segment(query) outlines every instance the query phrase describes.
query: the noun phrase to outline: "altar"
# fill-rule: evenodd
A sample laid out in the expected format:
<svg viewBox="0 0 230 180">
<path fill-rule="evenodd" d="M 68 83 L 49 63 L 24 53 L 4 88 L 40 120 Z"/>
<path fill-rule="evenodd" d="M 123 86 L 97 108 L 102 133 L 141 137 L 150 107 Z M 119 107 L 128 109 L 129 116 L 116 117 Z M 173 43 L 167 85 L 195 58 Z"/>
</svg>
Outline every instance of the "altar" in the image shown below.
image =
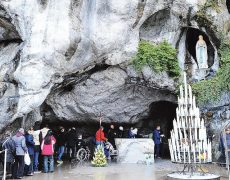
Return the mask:
<svg viewBox="0 0 230 180">
<path fill-rule="evenodd" d="M 115 141 L 117 147 L 118 153 L 118 162 L 121 163 L 133 163 L 150 164 L 154 163 L 154 143 L 152 139 L 148 138 L 137 138 L 133 139 L 123 138 L 116 138 Z"/>
</svg>

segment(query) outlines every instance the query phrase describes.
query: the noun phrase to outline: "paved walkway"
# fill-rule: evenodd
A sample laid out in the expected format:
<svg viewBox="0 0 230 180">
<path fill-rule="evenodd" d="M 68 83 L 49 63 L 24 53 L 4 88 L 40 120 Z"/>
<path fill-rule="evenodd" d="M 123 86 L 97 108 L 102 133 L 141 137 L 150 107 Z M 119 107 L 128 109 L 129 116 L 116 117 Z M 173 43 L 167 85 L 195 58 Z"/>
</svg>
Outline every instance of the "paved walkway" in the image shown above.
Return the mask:
<svg viewBox="0 0 230 180">
<path fill-rule="evenodd" d="M 67 165 L 67 162 L 61 166 L 56 168 L 54 173 L 48 173 L 46 174 L 42 173 L 36 174 L 32 177 L 26 177 L 25 180 L 84 180 L 161 180 L 165 179 L 167 174 L 173 171 L 183 170 L 180 165 L 173 164 L 168 160 L 156 160 L 155 164 L 150 166 L 139 164 L 111 164 L 106 167 L 99 168 L 97 167 L 93 167 L 89 164 L 79 165 L 75 166 Z M 222 174 L 223 176 L 227 176 L 227 171 L 223 168 L 213 165 L 209 165 L 205 168 L 209 169 L 209 172 L 212 173 Z M 227 180 L 227 178 L 221 178 L 221 180 Z"/>
</svg>

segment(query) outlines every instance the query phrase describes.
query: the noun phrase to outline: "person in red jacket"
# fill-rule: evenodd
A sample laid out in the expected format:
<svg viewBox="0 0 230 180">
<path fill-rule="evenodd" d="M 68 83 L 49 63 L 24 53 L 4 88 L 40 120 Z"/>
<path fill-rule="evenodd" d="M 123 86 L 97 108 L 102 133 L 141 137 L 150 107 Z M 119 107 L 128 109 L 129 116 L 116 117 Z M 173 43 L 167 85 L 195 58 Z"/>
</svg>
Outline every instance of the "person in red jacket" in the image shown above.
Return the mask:
<svg viewBox="0 0 230 180">
<path fill-rule="evenodd" d="M 52 134 L 52 132 L 53 131 L 49 130 L 46 135 L 43 141 L 42 140 L 41 149 L 43 157 L 43 166 L 44 170 L 43 171 L 44 173 L 53 172 L 54 170 L 54 160 L 53 156 L 54 152 L 54 145 L 56 142 L 56 140 Z M 49 167 L 48 169 L 48 165 L 49 163 Z"/>
<path fill-rule="evenodd" d="M 96 133 L 96 145 L 99 146 L 97 145 L 102 145 L 103 146 L 105 141 L 107 141 L 107 137 L 106 139 L 104 132 L 103 131 L 104 129 L 102 125 L 100 128 Z"/>
</svg>

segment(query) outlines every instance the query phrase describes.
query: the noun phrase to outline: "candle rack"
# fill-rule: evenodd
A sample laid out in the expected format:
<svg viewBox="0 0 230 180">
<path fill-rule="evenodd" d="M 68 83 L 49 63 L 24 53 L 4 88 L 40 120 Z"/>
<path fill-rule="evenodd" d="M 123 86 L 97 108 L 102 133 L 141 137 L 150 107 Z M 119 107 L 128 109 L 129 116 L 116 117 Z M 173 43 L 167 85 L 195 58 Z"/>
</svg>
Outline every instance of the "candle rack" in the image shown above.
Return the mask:
<svg viewBox="0 0 230 180">
<path fill-rule="evenodd" d="M 178 106 L 176 110 L 176 119 L 173 120 L 173 129 L 171 132 L 171 139 L 168 139 L 171 159 L 172 163 L 184 164 L 184 170 L 178 173 L 189 175 L 189 178 L 195 174 L 197 175 L 198 169 L 200 170 L 200 175 L 204 176 L 204 172 L 202 169 L 202 164 L 212 163 L 212 156 L 211 141 L 207 138 L 207 134 L 204 120 L 200 118 L 200 111 L 196 104 L 196 100 L 194 94 L 193 96 L 191 85 L 187 84 L 186 73 L 184 73 L 184 85 L 180 87 L 180 93 L 178 97 Z"/>
</svg>

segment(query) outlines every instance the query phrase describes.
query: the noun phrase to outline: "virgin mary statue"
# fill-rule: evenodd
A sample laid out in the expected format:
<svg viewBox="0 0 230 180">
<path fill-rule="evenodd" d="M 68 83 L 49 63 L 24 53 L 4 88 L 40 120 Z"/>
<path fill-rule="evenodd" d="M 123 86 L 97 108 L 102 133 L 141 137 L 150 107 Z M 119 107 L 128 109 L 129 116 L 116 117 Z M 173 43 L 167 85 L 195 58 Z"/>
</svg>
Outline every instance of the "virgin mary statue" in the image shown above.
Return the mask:
<svg viewBox="0 0 230 180">
<path fill-rule="evenodd" d="M 199 40 L 197 41 L 196 48 L 196 57 L 199 69 L 204 68 L 208 68 L 208 66 L 207 61 L 208 63 L 207 47 L 206 43 L 203 39 L 203 36 L 201 35 L 199 35 Z"/>
</svg>

